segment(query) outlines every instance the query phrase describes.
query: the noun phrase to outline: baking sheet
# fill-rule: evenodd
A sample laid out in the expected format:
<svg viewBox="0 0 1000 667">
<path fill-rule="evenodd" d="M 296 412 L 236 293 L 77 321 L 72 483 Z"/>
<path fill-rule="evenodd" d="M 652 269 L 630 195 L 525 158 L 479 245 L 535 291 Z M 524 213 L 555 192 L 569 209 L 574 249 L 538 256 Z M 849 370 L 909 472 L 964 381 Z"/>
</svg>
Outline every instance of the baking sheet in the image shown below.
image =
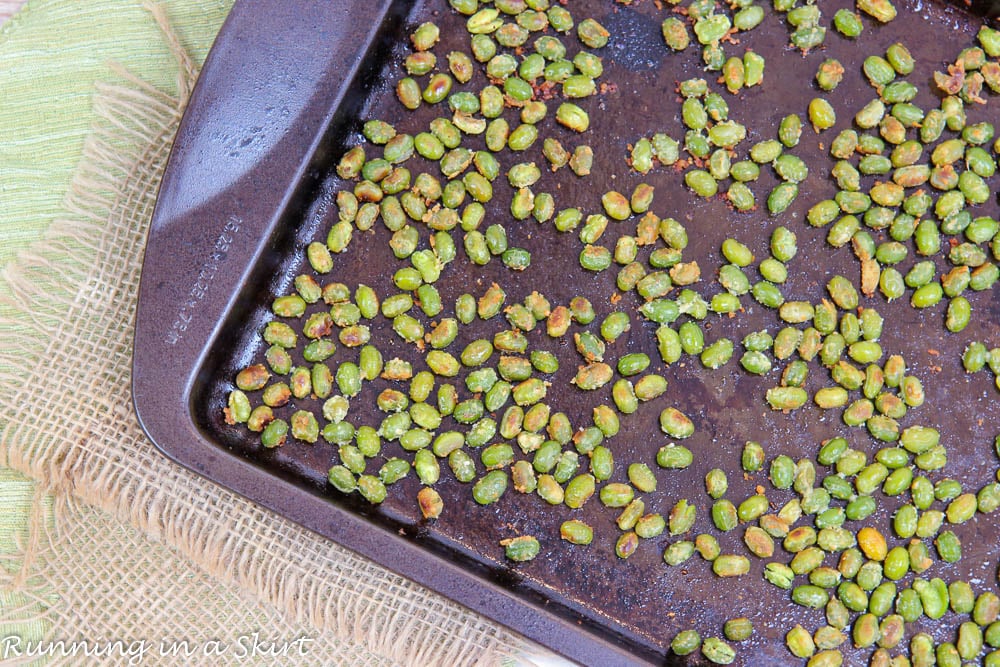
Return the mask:
<svg viewBox="0 0 1000 667">
<path fill-rule="evenodd" d="M 386 502 L 377 508 L 334 492 L 325 481 L 336 447 L 290 442 L 278 450 L 263 450 L 246 432 L 223 422 L 221 409 L 236 370 L 262 357 L 259 331 L 273 297 L 289 291 L 291 278 L 302 271 L 302 248 L 336 222 L 335 192 L 343 186 L 330 167 L 346 147 L 359 142 L 360 121 L 379 117 L 414 135 L 443 110 L 425 106 L 414 114 L 401 109 L 391 92 L 412 26 L 431 17 L 443 28 L 439 56 L 466 44 L 461 17 L 425 1 L 405 14 L 400 2 L 376 17 L 385 27 L 363 39 L 363 19 L 349 36 L 360 68 L 344 75 L 343 94 L 310 129 L 294 111 L 259 132 L 212 180 L 178 168 L 165 181 L 165 198 L 185 200 L 171 211 L 157 210 L 160 222 L 203 215 L 204 203 L 230 213 L 217 236 L 201 228 L 172 228 L 196 256 L 224 244 L 224 254 L 248 259 L 229 295 L 217 287 L 214 268 L 205 292 L 219 301 L 216 318 L 200 305 L 186 316 L 205 318 L 207 335 L 180 336 L 191 348 L 191 374 L 181 386 L 186 413 L 180 415 L 209 446 L 185 453 L 172 443 L 177 433 L 153 438 L 172 455 L 223 483 L 397 569 L 421 570 L 406 560 L 418 552 L 443 580 L 451 579 L 450 563 L 468 576 L 469 586 L 443 592 L 578 660 L 605 665 L 609 655 L 662 662 L 670 637 L 692 626 L 705 636 L 718 635 L 726 618 L 746 614 L 755 624 L 754 638 L 738 645 L 738 663 L 786 662 L 783 633 L 797 622 L 812 630 L 823 624 L 822 612 L 800 609 L 761 577 L 764 561 L 753 558 L 749 576 L 721 581 L 697 555 L 680 568 L 662 562 L 667 536 L 644 541 L 628 561 L 613 555 L 616 513 L 593 501 L 577 512 L 509 491 L 499 504 L 479 507 L 443 465 L 444 515 L 433 524 L 421 520 L 414 498 L 419 487 L 414 475 L 393 486 Z M 973 39 L 977 23 L 956 10 L 928 3 L 897 2 L 901 17 L 851 43 L 830 32 L 823 48 L 804 56 L 787 46 L 787 29 L 768 12 L 765 25 L 740 38 L 739 52 L 749 47 L 766 57 L 765 84 L 729 97 L 731 116 L 750 130 L 740 149 L 776 135 L 778 121 L 789 112 L 802 114 L 817 92 L 810 79 L 820 61 L 835 56 L 848 70 L 832 99 L 839 114 L 835 129 L 818 136 L 807 126 L 795 153 L 812 169 L 795 203 L 781 216 L 733 213 L 718 197 L 706 202 L 688 192 L 676 170 L 661 168 L 643 176 L 630 171 L 625 161 L 630 143 L 657 130 L 682 137 L 676 82 L 705 75 L 697 50 L 671 55 L 664 46 L 658 28 L 667 11 L 653 3 L 579 2 L 571 6 L 575 17 L 594 16 L 612 32 L 611 42 L 603 49 L 605 93 L 580 102 L 591 114 L 591 130 L 580 137 L 553 125 L 548 132 L 569 144 L 590 143 L 596 152 L 593 175 L 583 180 L 566 170 L 545 175 L 535 190 L 552 192 L 558 206 L 599 212 L 601 193 L 612 188 L 628 194 L 639 181 L 657 186 L 652 211 L 683 221 L 692 240 L 683 257 L 701 262 L 703 295 L 722 290 L 712 283 L 723 238 L 737 237 L 763 259 L 770 230 L 780 223 L 797 232 L 799 249 L 783 291 L 787 297 L 817 302 L 834 272 L 856 280 L 859 267 L 848 246 L 835 251 L 803 220 L 809 206 L 834 194 L 827 143 L 875 93 L 863 78 L 858 54 L 881 53 L 900 40 L 917 56 L 918 105 L 930 108 L 929 77 Z M 794 496 L 771 488 L 763 472 L 741 478 L 736 472 L 744 441 L 761 441 L 768 456 L 814 457 L 820 442 L 840 434 L 871 456 L 879 446 L 862 432 L 842 426 L 837 410 L 825 414 L 811 405 L 786 416 L 770 411 L 762 400 L 781 368 L 760 379 L 735 370 L 736 358 L 723 370 L 707 374 L 694 359 L 666 368 L 659 364 L 652 324 L 641 320 L 635 293 L 612 306 L 614 269 L 595 276 L 578 269 L 579 239 L 531 221 L 514 222 L 506 211 L 511 191 L 497 180 L 487 221 L 504 223 L 512 245 L 533 249 L 532 267 L 514 274 L 496 259 L 485 267 L 469 267 L 461 252 L 437 285 L 447 306 L 466 290 L 478 297 L 495 280 L 513 303 L 537 288 L 556 305 L 580 294 L 592 299 L 600 319 L 614 308 L 632 312 L 632 330 L 610 349 L 646 352 L 669 382 L 667 394 L 622 420 L 622 432 L 609 442 L 618 464 L 612 481 L 623 481 L 627 463 L 641 460 L 658 472 L 659 489 L 644 496 L 648 511 L 666 512 L 683 497 L 699 507 L 692 535 L 713 530 L 703 480 L 709 468 L 729 471 L 729 497 L 737 503 L 763 484 L 775 509 Z M 1000 307 L 990 291 L 973 295 L 974 323 L 960 334 L 945 334 L 940 324 L 943 308 L 917 313 L 903 299 L 888 305 L 880 295 L 866 301 L 886 318 L 883 350 L 903 355 L 927 390 L 927 404 L 901 420 L 940 428 L 950 456 L 944 473 L 975 489 L 992 479 L 997 466 L 990 444 L 1000 428 L 1000 414 L 990 373 L 963 374 L 958 355 L 970 340 L 996 341 Z M 387 249 L 389 234 L 379 222 L 371 234 L 356 234 L 348 252 L 338 256 L 332 278 L 371 285 L 383 297 L 395 292 L 390 275 L 400 264 Z M 996 583 L 997 521 L 991 514 L 956 528 L 966 550 L 961 564 L 935 564 L 932 575 Z M 585 395 L 566 388 L 577 367 L 575 351 L 535 330 L 531 344 L 558 353 L 563 367 L 552 377 L 548 403 L 584 426 L 594 405 L 610 402 L 609 390 Z M 655 451 L 668 441 L 656 424 L 660 410 L 670 404 L 691 417 L 698 428 L 685 445 L 695 452 L 695 464 L 685 471 L 656 470 Z M 744 297 L 745 312 L 734 318 L 712 316 L 702 324 L 709 341 L 725 335 L 737 342 L 748 332 L 778 326 L 773 312 Z M 267 144 L 292 132 L 302 133 L 303 168 L 285 174 L 266 162 L 281 151 Z M 505 561 L 499 540 L 521 534 L 538 535 L 543 552 L 528 564 Z M 283 96 L 324 111 L 304 82 L 327 75 L 322 63 L 273 95 L 278 109 Z M 558 526 L 567 518 L 581 518 L 595 527 L 595 543 L 585 550 L 558 540 Z M 415 357 L 382 317 L 372 322 L 372 339 L 386 357 Z M 390 383 L 375 380 L 351 403 L 354 424 L 378 424 L 373 398 Z M 270 227 L 240 248 L 252 206 L 271 212 Z M 161 318 L 156 328 L 140 310 L 136 342 L 169 340 Z M 455 346 L 497 332 L 504 324 L 495 320 L 463 327 Z M 144 273 L 144 305 L 171 314 L 177 291 L 147 298 L 150 280 Z M 880 511 L 867 521 L 891 536 L 891 501 L 880 497 Z M 724 553 L 745 553 L 740 529 L 718 537 Z M 501 156 L 503 167 L 531 159 L 544 166 L 539 143 L 521 157 Z M 142 357 L 150 364 L 156 353 L 137 354 L 137 401 L 156 392 L 143 391 Z M 914 624 L 943 642 L 955 624 Z M 777 179 L 765 170 L 754 190 L 760 203 Z M 215 149 L 242 145 L 239 132 L 228 130 Z M 612 224 L 607 236 L 634 232 L 634 221 Z M 806 387 L 812 391 L 830 382 L 815 368 Z M 384 443 L 383 456 L 404 455 L 395 443 Z M 357 358 L 342 346 L 331 362 Z M 987 116 L 989 108 L 970 110 L 970 122 Z M 996 199 L 978 209 L 997 218 Z M 197 145 L 198 125 L 180 137 Z M 823 4 L 824 18 L 846 3 Z M 924 34 L 946 34 L 948 39 L 920 39 Z M 845 650 L 852 665 L 862 653 Z M 479 605 L 492 594 L 502 603 Z"/>
</svg>

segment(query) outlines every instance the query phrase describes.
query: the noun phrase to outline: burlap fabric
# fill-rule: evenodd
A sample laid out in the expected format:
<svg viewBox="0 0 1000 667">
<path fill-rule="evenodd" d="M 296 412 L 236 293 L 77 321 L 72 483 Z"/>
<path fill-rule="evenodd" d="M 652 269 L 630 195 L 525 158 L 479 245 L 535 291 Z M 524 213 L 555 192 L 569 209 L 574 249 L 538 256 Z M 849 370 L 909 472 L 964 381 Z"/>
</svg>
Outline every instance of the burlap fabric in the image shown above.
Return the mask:
<svg viewBox="0 0 1000 667">
<path fill-rule="evenodd" d="M 202 3 L 178 0 L 135 13 L 136 0 L 37 0 L 5 27 L 0 53 L 3 63 L 32 53 L 12 54 L 10 43 L 46 20 L 72 20 L 84 4 L 92 17 L 126 5 L 136 19 L 159 24 L 169 54 L 157 66 L 177 80 L 170 91 L 110 63 L 102 81 L 91 82 L 90 123 L 68 190 L 56 180 L 48 186 L 65 193 L 44 234 L 19 251 L 3 270 L 0 361 L 0 464 L 32 479 L 33 486 L 4 471 L 4 480 L 30 514 L 29 529 L 6 536 L 18 541 L 0 548 L 0 639 L 81 641 L 148 642 L 140 664 L 244 664 L 255 639 L 288 644 L 283 657 L 256 656 L 268 664 L 497 664 L 545 659 L 545 652 L 492 623 L 169 462 L 145 438 L 133 414 L 129 390 L 133 315 L 146 230 L 173 135 L 211 35 L 227 11 L 229 2 Z M 55 664 L 128 664 L 138 646 L 131 644 L 111 655 L 54 657 Z M 55 137 L 65 129 L 41 110 L 18 120 Z M 176 20 L 216 22 L 193 36 L 180 37 L 169 27 Z M 33 663 L 32 657 L 0 653 L 2 664 Z M 15 182 L 19 173 L 0 157 L 0 168 Z M 175 655 L 160 656 L 161 645 L 178 649 Z"/>
</svg>

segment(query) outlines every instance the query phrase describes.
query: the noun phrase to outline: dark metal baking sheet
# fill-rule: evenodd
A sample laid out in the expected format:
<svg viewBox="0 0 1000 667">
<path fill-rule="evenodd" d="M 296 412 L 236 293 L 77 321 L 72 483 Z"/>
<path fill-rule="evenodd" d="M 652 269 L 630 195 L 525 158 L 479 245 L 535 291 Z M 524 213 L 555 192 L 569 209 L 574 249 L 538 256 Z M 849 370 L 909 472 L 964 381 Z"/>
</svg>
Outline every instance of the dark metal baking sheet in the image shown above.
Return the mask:
<svg viewBox="0 0 1000 667">
<path fill-rule="evenodd" d="M 467 487 L 448 479 L 439 488 L 448 509 L 435 525 L 421 521 L 413 499 L 417 486 L 411 475 L 379 509 L 335 493 L 324 482 L 335 448 L 291 443 L 278 450 L 263 450 L 220 418 L 229 377 L 263 353 L 257 337 L 272 298 L 286 290 L 301 266 L 302 248 L 336 221 L 334 159 L 358 138 L 359 118 L 380 117 L 417 127 L 441 111 L 402 112 L 385 83 L 398 73 L 408 30 L 433 13 L 447 40 L 457 40 L 462 22 L 441 7 L 384 0 L 366 2 L 238 2 L 212 50 L 179 131 L 161 189 L 147 248 L 137 316 L 133 385 L 137 412 L 151 440 L 176 461 L 575 660 L 590 664 L 663 663 L 670 636 L 685 627 L 716 628 L 737 611 L 755 621 L 755 639 L 740 645 L 741 663 L 784 662 L 783 632 L 803 616 L 784 593 L 762 581 L 763 561 L 737 582 L 720 582 L 696 556 L 687 568 L 666 568 L 661 559 L 668 537 L 648 541 L 626 562 L 613 557 L 614 515 L 592 503 L 579 512 L 541 508 L 537 498 L 510 494 L 496 507 L 471 504 Z M 642 177 L 626 169 L 623 158 L 643 127 L 679 135 L 675 82 L 704 73 L 697 57 L 670 57 L 658 28 L 664 13 L 653 1 L 626 6 L 594 1 L 573 6 L 578 16 L 593 15 L 612 30 L 612 42 L 601 52 L 610 89 L 583 103 L 591 112 L 593 131 L 580 139 L 559 128 L 551 130 L 569 143 L 591 143 L 597 152 L 593 180 L 579 180 L 565 170 L 544 181 L 559 203 L 599 211 L 599 194 L 612 187 L 626 193 L 641 180 L 657 185 L 654 211 L 681 219 L 692 235 L 688 255 L 713 266 L 721 240 L 734 235 L 765 257 L 770 228 L 782 223 L 797 231 L 800 248 L 786 292 L 816 301 L 834 271 L 853 277 L 858 269 L 848 247 L 833 252 L 801 222 L 809 205 L 832 194 L 823 142 L 849 123 L 849 115 L 822 137 L 806 128 L 798 153 L 814 170 L 795 205 L 781 218 L 734 214 L 720 200 L 701 201 L 683 189 L 680 174 L 664 169 Z M 684 472 L 658 473 L 660 489 L 646 498 L 651 509 L 666 513 L 676 500 L 689 497 L 700 509 L 694 534 L 711 526 L 702 479 L 711 467 L 735 470 L 745 440 L 764 442 L 768 455 L 814 456 L 818 443 L 846 429 L 813 407 L 776 418 L 760 399 L 774 381 L 730 373 L 704 374 L 692 365 L 670 368 L 668 395 L 625 420 L 613 446 L 618 461 L 647 460 L 666 442 L 655 422 L 660 409 L 671 403 L 693 418 L 699 430 L 687 444 L 696 452 L 696 464 Z M 899 1 L 900 19 L 871 31 L 858 46 L 830 35 L 822 53 L 805 58 L 788 48 L 786 31 L 758 29 L 740 40 L 766 57 L 765 85 L 729 99 L 733 116 L 752 130 L 745 144 L 773 136 L 783 114 L 801 113 L 816 92 L 802 75 L 827 56 L 853 64 L 835 95 L 838 108 L 858 108 L 873 95 L 861 76 L 857 56 L 903 40 L 931 70 L 954 58 L 961 40 L 970 41 L 977 23 L 956 9 Z M 967 378 L 951 358 L 930 351 L 961 349 L 968 340 L 996 340 L 1000 308 L 987 292 L 976 301 L 976 323 L 960 336 L 942 336 L 938 313 L 917 313 L 904 304 L 871 300 L 887 320 L 883 346 L 887 353 L 902 353 L 928 389 L 928 405 L 903 422 L 935 424 L 949 441 L 949 474 L 978 485 L 989 479 L 996 463 L 980 453 L 1000 428 L 996 399 L 987 374 Z M 475 270 L 456 261 L 439 285 L 446 304 L 466 290 L 479 295 L 492 280 L 501 282 L 514 299 L 538 288 L 556 304 L 584 293 L 608 313 L 609 271 L 596 278 L 570 273 L 580 249 L 577 238 L 527 223 L 512 224 L 499 193 L 488 214 L 507 226 L 513 244 L 535 247 L 532 269 L 516 276 L 496 262 Z M 371 235 L 356 235 L 349 252 L 337 257 L 333 276 L 389 294 L 395 261 L 385 247 L 389 234 L 379 226 Z M 504 560 L 497 541 L 521 532 L 552 536 L 572 513 L 594 524 L 598 543 L 585 552 L 549 538 L 537 560 L 514 566 Z M 958 529 L 973 556 L 938 572 L 995 581 L 997 524 L 989 517 Z M 707 335 L 734 337 L 776 323 L 772 314 L 750 303 L 744 320 L 710 319 Z M 598 398 L 553 390 L 549 401 L 580 424 Z M 658 355 L 648 326 L 634 317 L 632 332 L 618 346 Z M 373 335 L 386 357 L 408 354 L 386 325 L 373 324 Z M 730 498 L 744 498 L 766 479 L 730 475 Z M 739 530 L 721 537 L 724 551 L 741 552 Z M 467 341 L 493 332 L 480 322 L 461 334 Z M 564 384 L 575 370 L 565 363 L 552 385 Z M 851 432 L 854 445 L 873 454 L 874 444 Z M 559 344 L 539 334 L 531 343 L 557 351 Z M 918 40 L 914 31 L 950 36 L 945 40 Z M 779 507 L 792 494 L 768 490 Z M 956 396 L 963 396 L 967 410 L 949 410 Z M 381 384 L 358 398 L 373 403 Z M 758 194 L 777 181 L 765 173 Z M 830 2 L 822 11 L 829 16 L 844 2 Z M 877 516 L 887 526 L 886 502 Z M 544 164 L 536 149 L 528 157 Z"/>
</svg>

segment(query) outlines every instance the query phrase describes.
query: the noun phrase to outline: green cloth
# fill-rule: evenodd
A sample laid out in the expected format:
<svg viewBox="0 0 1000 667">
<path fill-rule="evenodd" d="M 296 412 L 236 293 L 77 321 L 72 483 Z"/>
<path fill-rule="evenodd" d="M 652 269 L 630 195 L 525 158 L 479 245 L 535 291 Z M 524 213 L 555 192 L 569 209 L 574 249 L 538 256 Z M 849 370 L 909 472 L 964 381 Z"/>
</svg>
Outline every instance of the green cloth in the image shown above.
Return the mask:
<svg viewBox="0 0 1000 667">
<path fill-rule="evenodd" d="M 91 104 L 95 82 L 116 79 L 111 63 L 117 63 L 163 91 L 176 93 L 174 60 L 155 24 L 148 19 L 148 13 L 139 0 L 32 0 L 0 30 L 0 232 L 0 266 L 4 266 L 32 242 L 41 238 L 49 224 L 63 212 L 61 207 L 93 119 Z M 162 3 L 185 49 L 199 63 L 203 61 L 233 0 L 168 0 Z"/>
</svg>

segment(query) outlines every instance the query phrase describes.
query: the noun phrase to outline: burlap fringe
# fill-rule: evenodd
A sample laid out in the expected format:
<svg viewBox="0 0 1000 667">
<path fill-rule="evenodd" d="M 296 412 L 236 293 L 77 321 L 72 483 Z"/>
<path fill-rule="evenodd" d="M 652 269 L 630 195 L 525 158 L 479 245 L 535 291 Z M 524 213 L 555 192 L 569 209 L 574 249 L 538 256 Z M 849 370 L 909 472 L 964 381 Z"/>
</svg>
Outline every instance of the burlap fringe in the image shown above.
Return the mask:
<svg viewBox="0 0 1000 667">
<path fill-rule="evenodd" d="M 419 610 L 402 594 L 395 608 L 373 622 L 368 607 L 375 600 L 395 593 L 372 584 L 371 597 L 335 589 L 327 581 L 241 540 L 234 526 L 191 520 L 190 507 L 146 479 L 122 474 L 121 451 L 109 451 L 85 422 L 75 425 L 68 443 L 30 425 L 6 422 L 0 433 L 0 463 L 36 479 L 40 492 L 55 494 L 59 505 L 78 501 L 106 510 L 156 539 L 164 541 L 211 575 L 234 584 L 298 621 L 354 641 L 387 658 L 408 664 L 437 665 L 497 664 L 509 661 L 522 642 L 502 631 L 483 631 L 483 622 L 455 622 L 459 632 L 444 639 L 433 612 L 454 617 L 455 611 L 432 608 L 426 595 Z M 94 278 L 94 263 L 113 248 L 144 242 L 146 231 L 115 224 L 114 213 L 145 195 L 152 199 L 169 144 L 196 76 L 196 68 L 171 29 L 162 8 L 150 4 L 150 12 L 159 23 L 179 65 L 178 96 L 166 95 L 117 66 L 124 83 L 96 85 L 94 100 L 95 123 L 65 202 L 67 217 L 53 223 L 44 237 L 5 269 L 1 278 L 9 285 L 17 318 L 0 322 L 6 340 L 0 354 L 0 393 L 13 405 L 39 400 L 39 391 L 25 378 L 39 378 L 51 355 L 73 338 L 75 322 L 66 322 L 68 310 L 122 294 L 122 286 L 104 284 Z M 22 611 L 30 615 L 45 614 L 46 602 L 55 592 L 30 571 L 42 548 L 58 548 L 60 512 L 55 511 L 55 535 L 46 534 L 42 515 L 34 516 L 17 573 L 0 578 L 0 585 L 27 593 L 36 602 Z M 243 517 L 264 537 L 279 541 L 286 532 L 263 520 L 270 517 L 253 507 L 256 516 Z M 114 414 L 94 415 L 95 419 L 134 423 L 130 402 L 115 404 Z M 333 566 L 337 548 L 316 539 L 315 554 Z M 78 392 L 105 392 L 108 378 L 93 377 Z M 168 477 L 176 473 L 165 459 L 160 464 Z M 213 489 L 212 493 L 240 502 L 227 492 Z"/>
</svg>

